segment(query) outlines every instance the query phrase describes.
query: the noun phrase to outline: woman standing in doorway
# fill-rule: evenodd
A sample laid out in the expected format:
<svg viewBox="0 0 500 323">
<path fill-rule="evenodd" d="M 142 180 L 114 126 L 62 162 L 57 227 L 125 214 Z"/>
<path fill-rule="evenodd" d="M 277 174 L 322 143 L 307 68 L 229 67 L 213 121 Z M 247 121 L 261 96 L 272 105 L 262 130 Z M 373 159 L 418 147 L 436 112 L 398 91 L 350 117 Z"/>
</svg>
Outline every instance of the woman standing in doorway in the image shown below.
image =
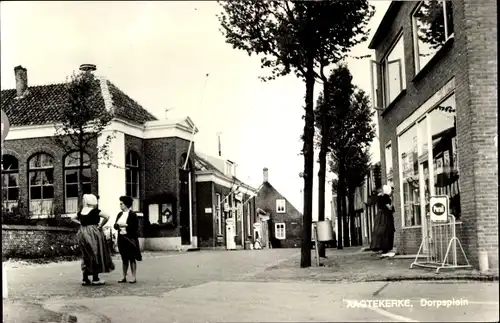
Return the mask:
<svg viewBox="0 0 500 323">
<path fill-rule="evenodd" d="M 391 201 L 392 189 L 389 185 L 383 185 L 381 194 L 380 192 L 377 199 L 377 205 L 378 211 L 375 225 L 374 226 L 374 230 L 370 247 L 372 251 L 382 251 L 381 257 L 392 257 L 395 255 L 392 251 L 394 243 L 394 235 L 395 229 L 393 213 L 394 213 L 394 208 Z"/>
<path fill-rule="evenodd" d="M 132 283 L 136 283 L 137 266 L 137 262 L 142 260 L 139 244 L 138 235 L 138 220 L 136 212 L 131 210 L 133 199 L 127 196 L 122 196 L 120 199 L 120 207 L 122 211 L 118 215 L 114 227 L 118 232 L 118 248 L 122 259 L 123 279 L 118 282 L 125 283 L 129 266 L 131 270 L 132 278 L 129 282 Z"/>
<path fill-rule="evenodd" d="M 73 221 L 80 224 L 81 226 L 77 233 L 77 238 L 82 254 L 82 264 L 83 280 L 82 285 L 103 285 L 104 281 L 100 280 L 99 273 L 108 273 L 115 269 L 112 261 L 111 254 L 104 234 L 101 228 L 109 221 L 109 216 L 102 214 L 97 207 L 97 197 L 92 194 L 85 194 L 83 197 L 83 206 Z M 92 281 L 88 280 L 90 275 L 92 275 Z M 102 223 L 99 223 L 102 217 Z"/>
</svg>

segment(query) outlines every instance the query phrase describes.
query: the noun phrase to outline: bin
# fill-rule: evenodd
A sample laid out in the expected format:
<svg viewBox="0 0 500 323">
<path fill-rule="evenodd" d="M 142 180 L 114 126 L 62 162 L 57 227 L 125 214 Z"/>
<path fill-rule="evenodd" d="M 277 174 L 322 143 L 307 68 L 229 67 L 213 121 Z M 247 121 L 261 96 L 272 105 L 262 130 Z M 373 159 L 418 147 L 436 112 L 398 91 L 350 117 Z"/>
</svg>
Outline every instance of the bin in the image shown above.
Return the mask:
<svg viewBox="0 0 500 323">
<path fill-rule="evenodd" d="M 317 231 L 318 241 L 321 242 L 326 242 L 331 241 L 334 239 L 333 234 L 333 229 L 332 224 L 330 220 L 327 220 L 323 221 L 318 221 L 316 225 L 317 227 Z"/>
</svg>

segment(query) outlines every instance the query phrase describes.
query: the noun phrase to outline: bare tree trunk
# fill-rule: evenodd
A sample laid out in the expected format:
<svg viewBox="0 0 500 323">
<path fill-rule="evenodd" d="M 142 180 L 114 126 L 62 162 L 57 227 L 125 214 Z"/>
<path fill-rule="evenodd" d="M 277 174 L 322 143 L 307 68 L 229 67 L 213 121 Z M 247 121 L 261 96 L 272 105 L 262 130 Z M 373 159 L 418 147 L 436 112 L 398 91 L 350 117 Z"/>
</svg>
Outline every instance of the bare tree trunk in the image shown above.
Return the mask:
<svg viewBox="0 0 500 323">
<path fill-rule="evenodd" d="M 327 152 L 328 138 L 322 135 L 321 149 L 319 155 L 319 163 L 320 167 L 318 175 L 319 182 L 318 197 L 318 221 L 325 221 L 325 197 L 326 175 L 326 160 Z M 325 247 L 324 243 L 319 243 L 319 257 L 325 257 L 326 255 Z"/>
<path fill-rule="evenodd" d="M 305 113 L 304 140 L 303 152 L 304 156 L 304 203 L 302 241 L 301 242 L 301 268 L 310 267 L 311 265 L 311 244 L 312 222 L 313 177 L 314 157 L 314 149 L 313 145 L 314 135 L 314 86 L 315 82 L 314 73 L 314 57 L 312 52 L 308 58 L 307 66 L 306 87 L 306 95 L 305 99 L 306 103 Z"/>
<path fill-rule="evenodd" d="M 343 195 L 342 193 L 343 213 L 343 220 L 344 236 L 343 234 L 344 241 L 344 245 L 345 247 L 349 247 L 351 246 L 350 241 L 350 235 L 348 223 L 348 212 L 347 214 L 348 206 L 346 205 L 347 201 L 347 195 L 345 187 L 345 184 L 343 184 L 343 189 L 342 187 Z"/>
</svg>

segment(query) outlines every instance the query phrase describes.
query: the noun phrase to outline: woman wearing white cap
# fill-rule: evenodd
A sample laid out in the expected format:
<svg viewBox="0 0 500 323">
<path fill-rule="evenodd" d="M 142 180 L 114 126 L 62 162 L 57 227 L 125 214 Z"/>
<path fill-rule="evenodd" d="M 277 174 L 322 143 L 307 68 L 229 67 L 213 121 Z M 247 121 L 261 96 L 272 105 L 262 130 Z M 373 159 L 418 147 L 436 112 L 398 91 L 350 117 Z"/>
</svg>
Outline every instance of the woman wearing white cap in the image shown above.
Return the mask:
<svg viewBox="0 0 500 323">
<path fill-rule="evenodd" d="M 377 198 L 377 206 L 378 210 L 371 242 L 370 249 L 373 251 L 382 251 L 381 257 L 392 257 L 396 254 L 390 251 L 393 249 L 395 228 L 393 215 L 394 211 L 394 208 L 391 201 L 392 189 L 389 185 L 383 185 L 382 191 Z"/>
<path fill-rule="evenodd" d="M 99 274 L 111 272 L 114 268 L 109 247 L 106 241 L 102 228 L 110 218 L 102 213 L 97 207 L 97 197 L 92 194 L 85 194 L 83 197 L 83 206 L 81 210 L 74 221 L 82 225 L 77 233 L 77 238 L 83 257 L 82 264 L 83 280 L 82 285 L 103 285 L 104 281 L 100 280 Z M 92 283 L 88 278 L 92 274 Z M 101 223 L 101 217 L 103 220 Z"/>
</svg>

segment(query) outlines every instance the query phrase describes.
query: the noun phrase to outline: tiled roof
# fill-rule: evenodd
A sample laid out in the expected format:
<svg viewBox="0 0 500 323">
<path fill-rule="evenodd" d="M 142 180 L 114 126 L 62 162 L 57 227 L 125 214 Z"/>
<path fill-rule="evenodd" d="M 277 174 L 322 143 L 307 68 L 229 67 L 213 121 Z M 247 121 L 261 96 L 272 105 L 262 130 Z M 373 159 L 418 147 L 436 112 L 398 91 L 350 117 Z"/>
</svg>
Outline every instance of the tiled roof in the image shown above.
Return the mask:
<svg viewBox="0 0 500 323">
<path fill-rule="evenodd" d="M 11 127 L 21 126 L 51 124 L 60 121 L 59 116 L 60 107 L 68 103 L 67 93 L 64 82 L 60 84 L 54 84 L 28 87 L 27 93 L 20 99 L 16 99 L 16 89 L 1 90 L 1 107 L 8 117 Z M 115 110 L 115 116 L 121 118 L 138 123 L 142 123 L 149 121 L 158 120 L 153 115 L 124 93 L 111 83 L 107 81 L 112 103 Z M 97 102 L 104 110 L 105 106 L 102 90 L 96 98 Z M 95 85 L 100 86 L 98 80 Z"/>
</svg>

